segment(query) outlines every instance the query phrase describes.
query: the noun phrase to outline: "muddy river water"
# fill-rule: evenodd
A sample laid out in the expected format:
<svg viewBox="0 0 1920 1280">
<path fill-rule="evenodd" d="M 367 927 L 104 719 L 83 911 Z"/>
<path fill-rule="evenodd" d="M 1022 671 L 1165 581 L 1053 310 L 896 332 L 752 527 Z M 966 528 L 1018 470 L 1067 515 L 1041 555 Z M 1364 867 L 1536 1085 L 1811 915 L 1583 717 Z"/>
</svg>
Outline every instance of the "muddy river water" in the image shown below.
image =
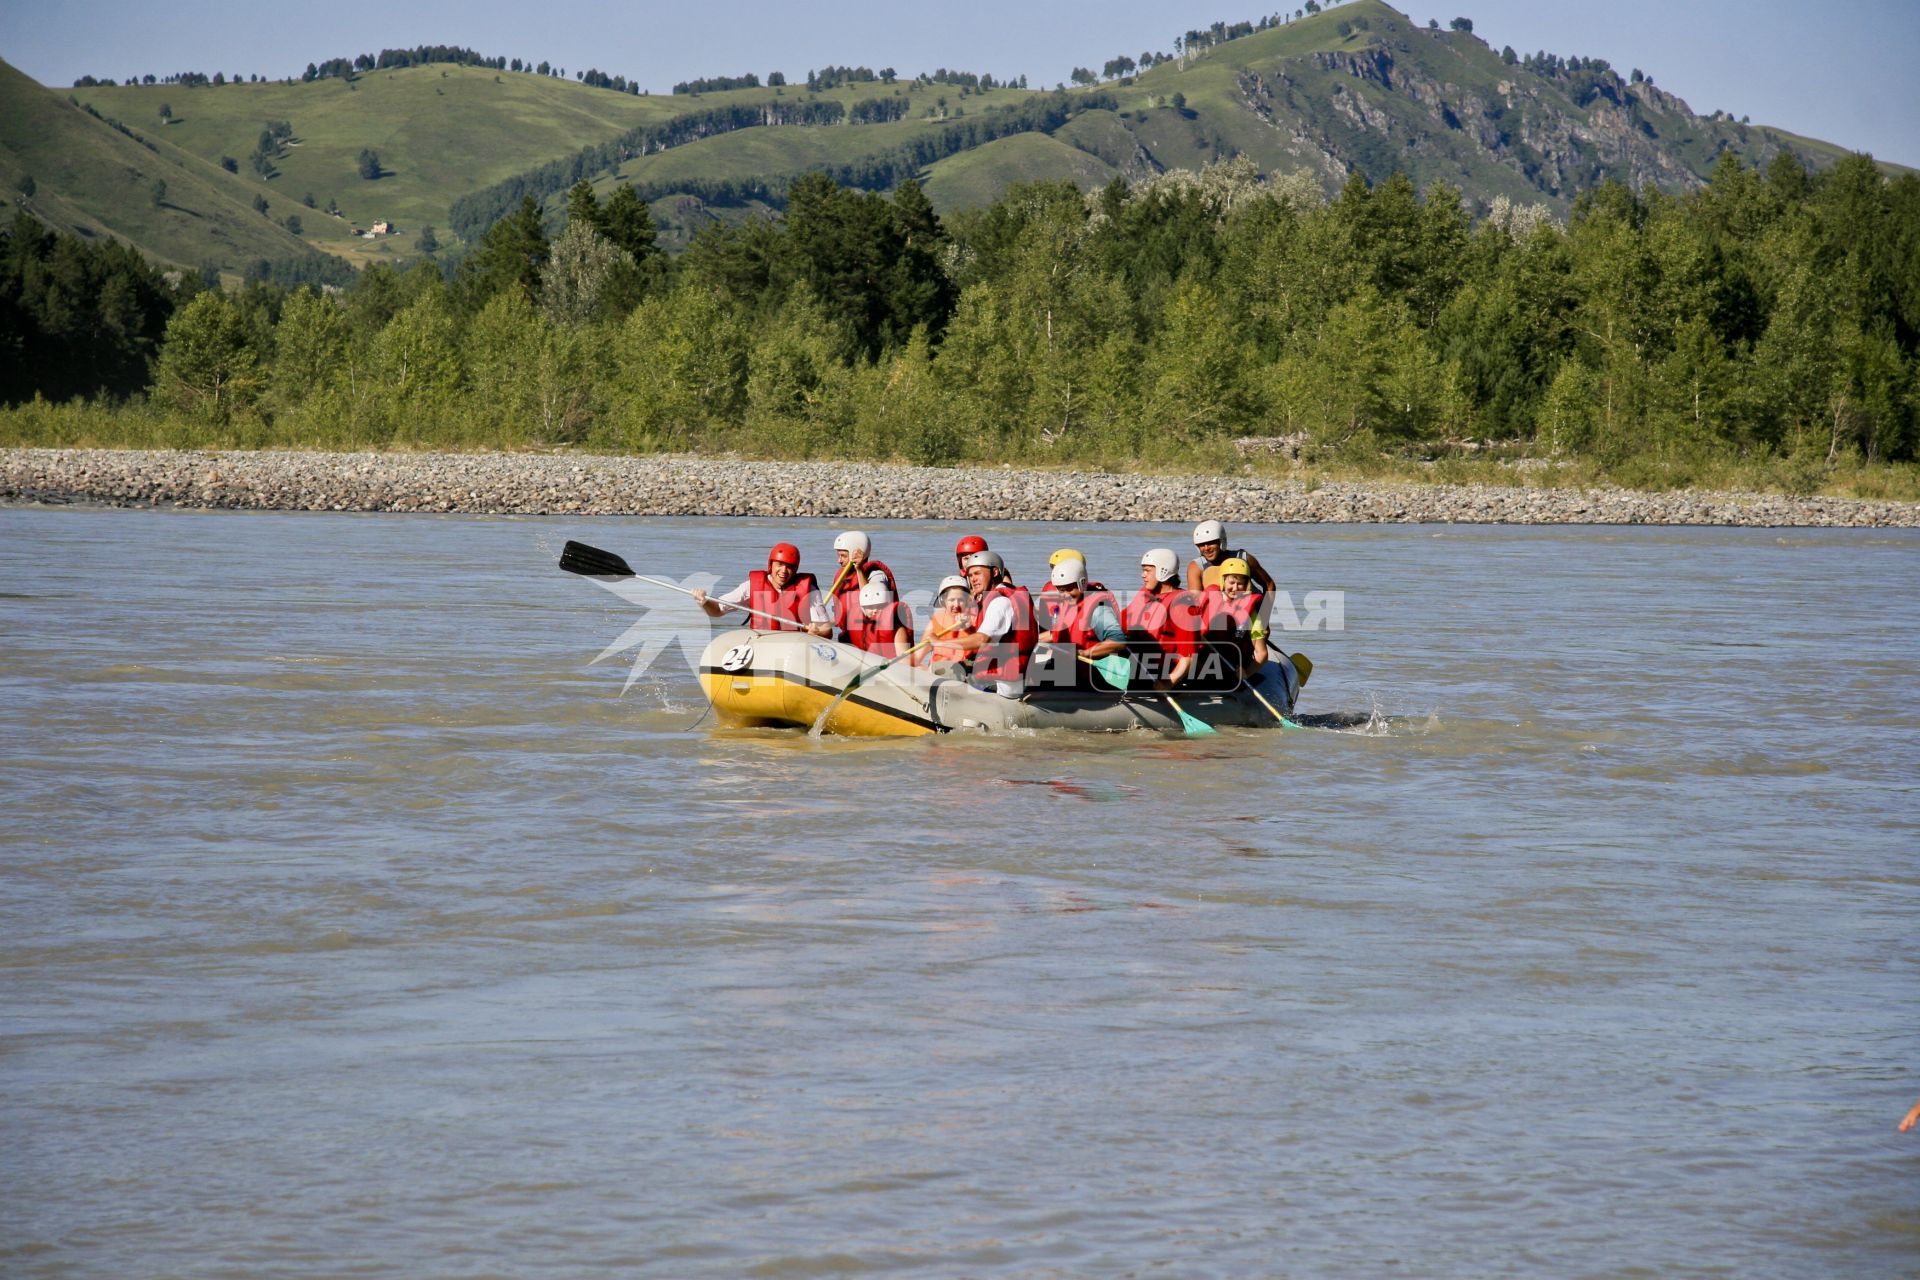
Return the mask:
<svg viewBox="0 0 1920 1280">
<path fill-rule="evenodd" d="M 732 582 L 783 537 L 824 565 L 835 527 L 821 522 L 416 517 L 13 508 L 0 511 L 0 1264 L 5 1276 L 949 1275 L 954 1276 L 1882 1276 L 1920 1271 L 1920 1135 L 1893 1131 L 1920 1091 L 1920 533 L 1301 525 L 1232 530 L 1292 592 L 1341 591 L 1345 629 L 1288 635 L 1316 663 L 1302 711 L 1376 710 L 1366 730 L 849 741 L 715 727 L 674 639 L 707 626 L 689 606 L 646 610 L 552 567 L 562 541 L 579 536 L 677 581 L 703 570 Z M 1184 528 L 984 525 L 1027 581 L 1065 544 L 1117 586 L 1153 544 L 1185 549 Z M 868 529 L 909 588 L 949 571 L 955 526 L 898 522 Z"/>
</svg>

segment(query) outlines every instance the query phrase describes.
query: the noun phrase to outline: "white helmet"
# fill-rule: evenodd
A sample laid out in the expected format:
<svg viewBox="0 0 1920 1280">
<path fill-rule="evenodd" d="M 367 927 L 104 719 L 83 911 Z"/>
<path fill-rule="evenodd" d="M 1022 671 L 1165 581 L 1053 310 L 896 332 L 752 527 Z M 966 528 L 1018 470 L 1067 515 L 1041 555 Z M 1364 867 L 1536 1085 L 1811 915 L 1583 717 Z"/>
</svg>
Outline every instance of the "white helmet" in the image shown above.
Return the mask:
<svg viewBox="0 0 1920 1280">
<path fill-rule="evenodd" d="M 1193 541 L 1196 546 L 1209 542 L 1225 542 L 1225 530 L 1223 524 L 1216 520 L 1207 520 L 1198 524 L 1194 530 Z"/>
<path fill-rule="evenodd" d="M 964 567 L 968 569 L 975 567 L 985 566 L 996 571 L 1004 571 L 1004 561 L 998 553 L 990 550 L 983 550 L 967 556 L 964 562 Z"/>
<path fill-rule="evenodd" d="M 1155 548 L 1146 552 L 1140 563 L 1144 566 L 1153 566 L 1159 581 L 1164 582 L 1173 581 L 1178 571 L 1179 562 L 1177 555 L 1169 548 Z"/>
<path fill-rule="evenodd" d="M 1060 587 L 1075 584 L 1084 584 L 1087 576 L 1086 564 L 1082 560 L 1075 558 L 1067 558 L 1062 560 L 1051 569 L 1050 580 L 1053 586 Z"/>
<path fill-rule="evenodd" d="M 835 552 L 846 551 L 852 554 L 856 552 L 863 558 L 871 553 L 871 545 L 869 537 L 864 532 L 851 531 L 840 534 L 833 543 Z"/>
<path fill-rule="evenodd" d="M 893 593 L 884 576 L 877 575 L 860 589 L 859 603 L 862 608 L 882 608 L 893 601 Z"/>
<path fill-rule="evenodd" d="M 968 590 L 969 585 L 964 577 L 959 575 L 948 575 L 941 580 L 935 594 L 936 600 L 950 589 L 957 588 L 964 591 Z"/>
</svg>

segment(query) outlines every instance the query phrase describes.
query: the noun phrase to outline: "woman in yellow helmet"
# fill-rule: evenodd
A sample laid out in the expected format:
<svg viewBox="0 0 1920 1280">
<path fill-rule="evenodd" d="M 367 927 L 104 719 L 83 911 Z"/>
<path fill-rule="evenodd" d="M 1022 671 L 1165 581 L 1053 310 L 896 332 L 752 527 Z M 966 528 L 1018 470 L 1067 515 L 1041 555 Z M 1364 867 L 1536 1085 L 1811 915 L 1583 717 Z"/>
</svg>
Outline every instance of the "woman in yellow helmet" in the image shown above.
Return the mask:
<svg viewBox="0 0 1920 1280">
<path fill-rule="evenodd" d="M 1254 671 L 1268 661 L 1267 630 L 1260 612 L 1262 593 L 1253 588 L 1250 565 L 1238 556 L 1224 558 L 1219 564 L 1219 583 L 1205 588 L 1203 615 L 1209 640 L 1230 643 L 1236 651 L 1243 676 Z"/>
</svg>

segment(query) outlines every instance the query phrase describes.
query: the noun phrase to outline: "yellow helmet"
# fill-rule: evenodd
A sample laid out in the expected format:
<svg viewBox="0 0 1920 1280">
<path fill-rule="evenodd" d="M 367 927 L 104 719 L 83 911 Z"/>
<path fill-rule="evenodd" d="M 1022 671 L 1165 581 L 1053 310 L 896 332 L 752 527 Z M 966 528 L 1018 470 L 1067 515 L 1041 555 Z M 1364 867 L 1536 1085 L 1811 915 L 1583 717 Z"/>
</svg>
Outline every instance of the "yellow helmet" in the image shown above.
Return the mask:
<svg viewBox="0 0 1920 1280">
<path fill-rule="evenodd" d="M 1236 575 L 1251 578 L 1250 568 L 1245 560 L 1237 557 L 1231 557 L 1224 560 L 1219 564 L 1218 568 L 1221 575 Z"/>
<path fill-rule="evenodd" d="M 1056 567 L 1063 561 L 1069 559 L 1076 559 L 1085 562 L 1085 556 L 1079 551 L 1067 548 L 1063 548 L 1053 553 L 1049 559 L 1049 568 Z"/>
</svg>

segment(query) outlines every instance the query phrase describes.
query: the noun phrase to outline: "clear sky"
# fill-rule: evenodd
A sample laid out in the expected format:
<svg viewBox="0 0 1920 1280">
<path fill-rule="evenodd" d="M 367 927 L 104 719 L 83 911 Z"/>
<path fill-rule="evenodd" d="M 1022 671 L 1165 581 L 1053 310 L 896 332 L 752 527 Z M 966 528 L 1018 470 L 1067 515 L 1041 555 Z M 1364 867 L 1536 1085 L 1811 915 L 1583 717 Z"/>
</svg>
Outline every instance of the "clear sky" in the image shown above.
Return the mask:
<svg viewBox="0 0 1920 1280">
<path fill-rule="evenodd" d="M 261 5 L 255 0 L 0 0 L 0 56 L 43 83 L 63 87 L 84 73 L 111 77 L 190 70 L 285 77 L 313 61 L 424 43 L 465 45 L 481 52 L 627 76 L 660 93 L 693 76 L 779 71 L 799 80 L 811 68 L 835 63 L 894 67 L 908 76 L 940 66 L 1004 76 L 1027 75 L 1034 86 L 1064 81 L 1076 64 L 1097 68 L 1113 55 L 1172 51 L 1174 37 L 1188 28 L 1275 12 L 1252 0 L 980 0 L 942 7 L 876 0 L 715 0 L 702 4 L 607 0 L 427 0 L 369 4 Z M 1491 45 L 1604 58 L 1623 71 L 1638 66 L 1703 114 L 1717 108 L 1920 168 L 1920 0 L 1615 0 L 1574 4 L 1535 0 L 1447 0 L 1445 9 L 1417 0 L 1407 10 L 1416 21 L 1467 16 Z"/>
</svg>

